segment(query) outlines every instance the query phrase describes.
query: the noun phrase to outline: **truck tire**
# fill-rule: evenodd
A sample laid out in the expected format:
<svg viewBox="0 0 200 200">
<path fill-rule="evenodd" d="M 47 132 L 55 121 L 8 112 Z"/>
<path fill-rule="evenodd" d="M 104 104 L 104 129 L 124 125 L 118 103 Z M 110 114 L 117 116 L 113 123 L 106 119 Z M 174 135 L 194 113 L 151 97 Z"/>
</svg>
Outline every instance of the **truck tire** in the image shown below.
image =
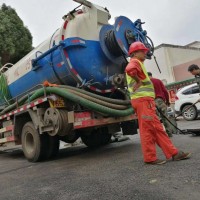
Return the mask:
<svg viewBox="0 0 200 200">
<path fill-rule="evenodd" d="M 47 158 L 47 159 L 56 157 L 59 151 L 60 143 L 58 135 L 54 136 L 49 136 L 48 134 L 48 143 L 49 141 L 48 146 L 48 154 L 46 158 Z"/>
<path fill-rule="evenodd" d="M 80 137 L 78 132 L 76 131 L 71 131 L 71 133 L 65 136 L 61 136 L 60 139 L 65 142 L 68 143 L 73 143 Z"/>
<path fill-rule="evenodd" d="M 84 144 L 89 147 L 92 148 L 94 148 L 105 145 L 109 143 L 110 143 L 111 139 L 111 137 L 112 135 L 108 133 L 108 129 L 106 127 L 100 128 L 90 131 L 89 135 L 87 130 L 87 134 L 85 131 L 81 133 L 81 138 Z"/>
<path fill-rule="evenodd" d="M 48 154 L 47 149 L 48 151 L 48 135 L 46 134 L 42 134 L 41 136 L 35 128 L 33 123 L 32 122 L 28 122 L 23 126 L 22 133 L 22 147 L 24 154 L 28 161 L 33 162 L 42 161 L 40 160 L 46 159 L 46 157 Z"/>
</svg>

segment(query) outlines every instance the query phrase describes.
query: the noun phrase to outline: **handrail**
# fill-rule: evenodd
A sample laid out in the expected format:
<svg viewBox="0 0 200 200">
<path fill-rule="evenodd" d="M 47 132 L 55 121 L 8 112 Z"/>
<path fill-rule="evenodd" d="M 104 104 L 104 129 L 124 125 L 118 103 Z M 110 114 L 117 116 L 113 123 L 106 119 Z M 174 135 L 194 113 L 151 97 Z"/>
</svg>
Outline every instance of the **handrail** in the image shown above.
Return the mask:
<svg viewBox="0 0 200 200">
<path fill-rule="evenodd" d="M 8 70 L 10 68 L 6 66 L 10 65 L 9 66 L 11 67 L 15 64 L 9 63 L 7 63 L 0 68 L 0 73 L 4 73 L 2 72 L 4 69 Z"/>
</svg>

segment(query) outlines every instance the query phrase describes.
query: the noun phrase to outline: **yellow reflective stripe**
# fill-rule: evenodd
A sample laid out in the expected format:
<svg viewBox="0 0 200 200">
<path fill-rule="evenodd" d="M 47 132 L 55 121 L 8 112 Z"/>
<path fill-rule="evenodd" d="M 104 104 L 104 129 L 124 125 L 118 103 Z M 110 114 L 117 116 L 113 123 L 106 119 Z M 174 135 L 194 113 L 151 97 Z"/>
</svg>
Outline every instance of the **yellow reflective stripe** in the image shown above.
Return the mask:
<svg viewBox="0 0 200 200">
<path fill-rule="evenodd" d="M 154 89 L 152 88 L 140 88 L 134 92 L 132 91 L 130 91 L 130 94 L 135 94 L 141 92 L 150 92 L 154 93 Z"/>
<path fill-rule="evenodd" d="M 143 84 L 141 85 L 150 85 L 151 83 L 151 81 L 146 81 L 141 83 Z M 132 86 L 136 83 L 135 82 L 131 82 L 133 83 L 128 84 L 128 87 L 134 87 Z"/>
<path fill-rule="evenodd" d="M 147 94 L 144 96 L 145 95 L 141 95 L 137 94 L 139 95 L 134 95 L 130 98 L 132 99 L 136 99 L 146 97 L 150 97 L 154 99 L 155 98 L 151 95 L 153 94 Z"/>
<path fill-rule="evenodd" d="M 154 92 L 154 89 L 152 88 L 145 88 L 147 87 L 143 88 L 142 87 L 138 89 L 134 92 L 146 92 L 144 91 L 150 92 Z"/>
<path fill-rule="evenodd" d="M 151 97 L 152 95 L 154 96 L 154 91 L 145 91 L 145 95 L 143 95 L 143 93 L 144 91 L 136 91 L 136 92 L 134 92 L 132 91 L 130 92 L 131 95 L 140 95 L 140 96 L 143 95 L 143 96 L 150 95 L 151 94 Z M 141 94 L 142 93 L 142 94 Z"/>
<path fill-rule="evenodd" d="M 146 77 L 142 82 L 142 86 L 140 87 L 135 91 L 133 91 L 133 87 L 136 82 L 132 77 L 127 74 L 126 73 L 126 77 L 128 89 L 131 99 L 134 99 L 142 97 L 148 97 L 146 96 L 150 97 L 155 98 L 155 94 L 153 85 L 147 74 L 147 72 L 143 64 L 143 63 L 138 60 L 143 71 L 146 76 Z"/>
<path fill-rule="evenodd" d="M 153 83 L 150 81 L 146 81 L 142 82 L 143 84 L 144 85 L 148 85 Z"/>
</svg>

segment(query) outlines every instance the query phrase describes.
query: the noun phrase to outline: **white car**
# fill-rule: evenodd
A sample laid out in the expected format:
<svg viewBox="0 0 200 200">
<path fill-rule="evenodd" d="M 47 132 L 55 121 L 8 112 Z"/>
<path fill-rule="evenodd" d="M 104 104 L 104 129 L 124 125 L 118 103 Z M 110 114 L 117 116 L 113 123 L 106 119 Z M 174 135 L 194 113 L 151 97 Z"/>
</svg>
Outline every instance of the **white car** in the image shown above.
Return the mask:
<svg viewBox="0 0 200 200">
<path fill-rule="evenodd" d="M 175 107 L 174 107 L 176 114 L 178 114 L 182 113 L 182 115 L 186 121 L 187 120 L 190 121 L 196 119 L 198 116 L 199 111 L 200 113 L 200 102 L 196 103 L 200 98 L 200 91 L 199 86 L 195 83 L 190 85 L 189 85 L 182 88 L 176 93 L 175 103 Z M 196 104 L 191 107 L 192 103 L 193 105 L 195 102 Z M 188 108 L 190 109 L 187 109 Z"/>
</svg>

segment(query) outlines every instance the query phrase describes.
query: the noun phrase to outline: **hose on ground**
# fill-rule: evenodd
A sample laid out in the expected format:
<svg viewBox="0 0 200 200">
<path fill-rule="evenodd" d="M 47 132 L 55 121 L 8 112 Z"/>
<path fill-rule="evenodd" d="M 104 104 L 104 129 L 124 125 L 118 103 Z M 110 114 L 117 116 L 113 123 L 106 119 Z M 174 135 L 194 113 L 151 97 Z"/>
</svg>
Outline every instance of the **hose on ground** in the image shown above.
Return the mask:
<svg viewBox="0 0 200 200">
<path fill-rule="evenodd" d="M 164 115 L 160 109 L 156 106 L 156 108 L 158 111 L 162 116 L 163 117 L 175 128 L 183 134 L 186 134 L 184 132 L 175 125 Z"/>
</svg>

